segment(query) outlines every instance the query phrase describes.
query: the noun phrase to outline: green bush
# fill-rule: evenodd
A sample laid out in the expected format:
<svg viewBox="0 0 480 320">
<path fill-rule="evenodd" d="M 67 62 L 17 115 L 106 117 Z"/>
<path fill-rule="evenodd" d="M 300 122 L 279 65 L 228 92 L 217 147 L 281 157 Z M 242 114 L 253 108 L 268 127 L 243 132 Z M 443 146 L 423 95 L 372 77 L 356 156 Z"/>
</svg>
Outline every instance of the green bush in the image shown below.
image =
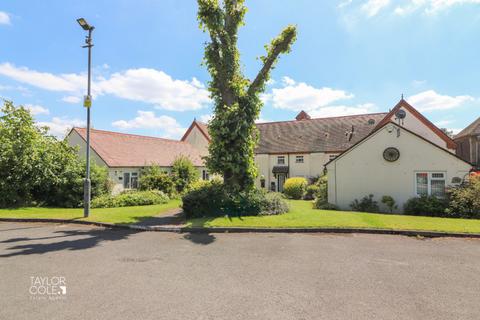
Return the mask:
<svg viewBox="0 0 480 320">
<path fill-rule="evenodd" d="M 190 185 L 199 179 L 199 173 L 198 169 L 194 166 L 192 162 L 189 158 L 184 156 L 180 156 L 173 161 L 172 168 L 171 176 L 175 186 L 177 192 L 181 193 L 188 189 Z"/>
<path fill-rule="evenodd" d="M 444 210 L 447 208 L 448 202 L 446 199 L 441 199 L 434 196 L 423 196 L 419 197 L 410 198 L 404 205 L 404 213 L 409 215 L 430 216 L 442 217 L 446 215 Z"/>
<path fill-rule="evenodd" d="M 288 179 L 287 179 L 283 186 L 284 190 L 283 191 L 285 195 L 289 198 L 294 199 L 302 199 L 303 195 L 305 194 L 308 183 L 307 179 L 306 179 L 302 177 L 293 177 Z"/>
<path fill-rule="evenodd" d="M 85 174 L 85 162 L 79 159 L 77 149 L 68 145 L 67 141 L 60 141 L 51 135 L 47 127 L 39 128 L 28 110 L 23 107 L 15 107 L 12 102 L 5 101 L 0 110 L 0 207 L 11 207 L 37 205 L 43 206 L 78 207 L 83 204 L 83 181 Z M 92 185 L 92 196 L 97 196 L 108 193 L 112 188 L 106 169 L 95 166 L 92 161 L 91 179 Z"/>
<path fill-rule="evenodd" d="M 303 198 L 305 199 L 303 200 L 314 200 L 317 196 L 320 191 L 320 187 L 317 185 L 309 185 L 308 187 L 307 185 L 306 191 Z"/>
<path fill-rule="evenodd" d="M 139 206 L 161 204 L 167 203 L 169 200 L 168 196 L 162 192 L 157 190 L 151 190 L 147 191 L 128 191 L 121 193 L 117 195 L 105 195 L 97 197 L 92 200 L 91 207 L 95 208 L 126 207 L 127 206 Z"/>
<path fill-rule="evenodd" d="M 391 213 L 393 213 L 393 210 L 397 209 L 398 207 L 396 204 L 396 202 L 393 197 L 386 195 L 384 195 L 381 200 L 382 203 L 386 205 L 390 212 Z"/>
<path fill-rule="evenodd" d="M 323 210 L 338 210 L 338 208 L 336 205 L 328 203 L 329 202 L 321 202 L 317 201 L 320 199 L 317 199 L 314 204 L 314 208 L 316 209 Z"/>
<path fill-rule="evenodd" d="M 139 180 L 139 186 L 140 190 L 157 190 L 161 191 L 171 197 L 175 195 L 176 191 L 175 184 L 171 176 L 159 167 L 154 165 L 143 170 Z"/>
<path fill-rule="evenodd" d="M 377 202 L 378 201 L 373 200 L 374 195 L 370 194 L 370 195 L 363 197 L 360 201 L 356 198 L 350 205 L 353 211 L 366 212 L 379 212 L 379 208 Z"/>
<path fill-rule="evenodd" d="M 448 193 L 450 202 L 448 207 L 446 210 L 446 215 L 453 217 L 469 218 L 473 218 L 480 219 L 480 176 L 472 176 L 469 182 L 464 185 L 451 189 Z"/>
<path fill-rule="evenodd" d="M 276 215 L 286 213 L 289 211 L 289 207 L 287 202 L 286 202 L 284 197 L 285 196 L 280 193 L 271 192 L 271 193 L 266 193 L 264 203 L 262 208 L 261 215 Z"/>
<path fill-rule="evenodd" d="M 268 195 L 262 190 L 254 189 L 247 192 L 239 192 L 235 194 L 228 194 L 224 185 L 221 181 L 213 180 L 192 187 L 182 198 L 183 206 L 183 210 L 187 218 L 210 217 L 214 217 L 227 215 L 234 216 L 241 216 L 265 214 L 278 214 L 288 211 L 288 207 L 285 201 L 277 195 Z"/>
</svg>

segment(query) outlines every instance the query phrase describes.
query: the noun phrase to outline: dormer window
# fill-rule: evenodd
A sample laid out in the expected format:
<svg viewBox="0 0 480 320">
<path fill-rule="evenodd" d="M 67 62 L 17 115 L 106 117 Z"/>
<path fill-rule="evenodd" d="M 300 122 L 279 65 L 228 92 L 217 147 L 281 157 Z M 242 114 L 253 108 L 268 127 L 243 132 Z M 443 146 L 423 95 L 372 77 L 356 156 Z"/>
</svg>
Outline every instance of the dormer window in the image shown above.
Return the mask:
<svg viewBox="0 0 480 320">
<path fill-rule="evenodd" d="M 280 165 L 285 165 L 285 156 L 278 156 L 277 159 L 277 164 Z"/>
</svg>

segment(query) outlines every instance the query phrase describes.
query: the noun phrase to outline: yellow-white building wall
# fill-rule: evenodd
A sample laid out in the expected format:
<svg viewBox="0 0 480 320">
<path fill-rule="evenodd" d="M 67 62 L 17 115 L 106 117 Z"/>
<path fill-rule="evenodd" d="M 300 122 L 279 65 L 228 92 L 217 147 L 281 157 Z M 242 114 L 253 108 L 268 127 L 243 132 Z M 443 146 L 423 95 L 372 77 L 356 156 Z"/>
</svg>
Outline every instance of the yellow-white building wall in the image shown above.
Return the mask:
<svg viewBox="0 0 480 320">
<path fill-rule="evenodd" d="M 200 151 L 202 155 L 207 155 L 208 153 L 208 148 L 209 142 L 197 126 L 194 126 L 187 136 L 185 137 L 185 141 L 195 147 L 196 149 Z"/>
<path fill-rule="evenodd" d="M 328 177 L 328 201 L 343 210 L 351 210 L 350 205 L 354 199 L 360 199 L 366 195 L 373 194 L 376 201 L 381 205 L 380 201 L 383 195 L 393 196 L 398 205 L 398 212 L 402 211 L 404 203 L 410 198 L 416 196 L 416 181 L 415 173 L 420 172 L 445 172 L 447 186 L 452 184 L 452 178 L 457 177 L 463 179 L 472 167 L 467 163 L 407 131 L 400 129 L 400 135 L 397 136 L 397 126 L 389 124 L 384 127 L 327 165 Z M 399 159 L 394 162 L 388 162 L 383 157 L 383 151 L 389 147 L 396 147 L 400 153 Z"/>
</svg>

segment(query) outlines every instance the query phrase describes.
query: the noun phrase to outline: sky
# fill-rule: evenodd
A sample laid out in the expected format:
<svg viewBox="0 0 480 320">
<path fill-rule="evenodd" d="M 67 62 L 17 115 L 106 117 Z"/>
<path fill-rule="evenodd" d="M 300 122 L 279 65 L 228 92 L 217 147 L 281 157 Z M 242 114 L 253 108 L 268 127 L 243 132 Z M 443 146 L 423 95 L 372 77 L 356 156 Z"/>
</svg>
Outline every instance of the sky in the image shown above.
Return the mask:
<svg viewBox="0 0 480 320">
<path fill-rule="evenodd" d="M 389 111 L 399 100 L 401 95 L 436 125 L 458 132 L 480 115 L 480 0 L 352 0 L 330 1 L 306 0 L 247 0 L 246 24 L 239 31 L 239 44 L 243 73 L 252 80 L 262 65 L 258 58 L 265 53 L 264 46 L 288 24 L 297 24 L 298 36 L 290 54 L 282 56 L 262 97 L 264 103 L 259 122 L 291 120 L 303 109 L 313 117 L 324 117 Z M 82 16 L 95 27 L 93 34 L 93 87 L 92 124 L 93 128 L 177 139 L 181 137 L 194 118 L 207 122 L 212 113 L 212 105 L 207 88 L 209 75 L 202 63 L 204 42 L 209 38 L 199 29 L 196 17 L 197 5 L 195 0 L 50 0 L 36 1 L 22 0 L 10 1 L 2 0 L 0 6 L 0 96 L 30 109 L 39 125 L 49 126 L 52 134 L 61 137 L 73 126 L 85 126 L 86 113 L 81 103 L 86 90 L 87 50 L 82 48 L 85 34 L 75 20 Z"/>
</svg>

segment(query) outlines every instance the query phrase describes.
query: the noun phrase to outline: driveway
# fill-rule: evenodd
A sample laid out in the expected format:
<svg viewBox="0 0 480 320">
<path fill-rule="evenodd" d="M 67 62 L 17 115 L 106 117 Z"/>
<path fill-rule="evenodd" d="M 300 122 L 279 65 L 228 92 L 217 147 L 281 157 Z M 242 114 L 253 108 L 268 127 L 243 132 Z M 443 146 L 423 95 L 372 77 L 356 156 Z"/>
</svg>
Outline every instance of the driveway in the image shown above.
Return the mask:
<svg viewBox="0 0 480 320">
<path fill-rule="evenodd" d="M 281 234 L 183 234 L 110 230 L 74 225 L 0 223 L 0 319 L 263 319 L 480 319 L 480 241 L 465 239 L 418 239 L 399 236 L 377 235 Z M 63 280 L 66 291 L 61 293 L 54 286 Z M 38 293 L 41 286 L 49 288 L 50 292 Z"/>
</svg>

